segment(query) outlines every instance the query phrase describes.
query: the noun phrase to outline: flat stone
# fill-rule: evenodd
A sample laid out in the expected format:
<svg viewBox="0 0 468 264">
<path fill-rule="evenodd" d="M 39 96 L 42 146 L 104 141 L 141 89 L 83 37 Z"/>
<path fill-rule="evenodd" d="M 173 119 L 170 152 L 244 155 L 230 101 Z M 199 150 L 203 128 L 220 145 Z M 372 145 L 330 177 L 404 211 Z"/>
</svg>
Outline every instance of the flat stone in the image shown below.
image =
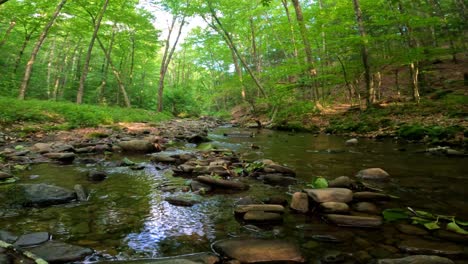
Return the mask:
<svg viewBox="0 0 468 264">
<path fill-rule="evenodd" d="M 372 214 L 380 214 L 380 210 L 375 204 L 368 202 L 359 202 L 357 203 L 352 205 L 353 210 L 360 212 Z"/>
<path fill-rule="evenodd" d="M 47 232 L 37 232 L 35 233 L 27 234 L 20 236 L 16 242 L 13 244 L 20 247 L 27 247 L 37 245 L 44 243 L 48 241 L 51 235 Z"/>
<path fill-rule="evenodd" d="M 411 235 L 415 235 L 424 236 L 429 234 L 429 232 L 424 229 L 414 225 L 404 224 L 399 224 L 395 226 L 399 231 L 405 234 Z"/>
<path fill-rule="evenodd" d="M 359 171 L 356 175 L 356 177 L 365 180 L 387 180 L 391 177 L 390 176 L 387 172 L 380 168 L 369 168 Z"/>
<path fill-rule="evenodd" d="M 332 214 L 328 214 L 324 216 L 330 221 L 335 224 L 339 226 L 360 227 L 378 227 L 382 225 L 384 220 L 380 217 L 360 216 L 342 215 Z"/>
<path fill-rule="evenodd" d="M 381 259 L 377 260 L 377 264 L 453 264 L 455 263 L 451 260 L 447 258 L 437 256 L 417 255 L 412 255 L 414 256 L 403 257 L 405 258 L 391 259 Z"/>
<path fill-rule="evenodd" d="M 347 145 L 354 145 L 358 144 L 358 140 L 357 138 L 353 138 L 348 140 L 344 143 Z"/>
<path fill-rule="evenodd" d="M 42 155 L 50 159 L 55 160 L 66 163 L 70 163 L 74 160 L 76 156 L 74 153 L 66 152 L 49 152 Z"/>
<path fill-rule="evenodd" d="M 185 206 L 189 207 L 194 205 L 200 202 L 200 200 L 199 198 L 194 196 L 195 195 L 182 195 L 178 196 L 174 196 L 166 197 L 165 200 L 166 201 L 169 203 L 173 205 L 181 206 Z"/>
<path fill-rule="evenodd" d="M 321 189 L 306 189 L 304 190 L 308 195 L 311 198 L 316 202 L 318 203 L 331 202 L 340 202 L 345 203 L 350 202 L 353 198 L 353 194 L 351 190 L 344 188 L 323 188 Z"/>
<path fill-rule="evenodd" d="M 277 213 L 268 212 L 260 211 L 249 211 L 244 214 L 243 219 L 246 221 L 264 222 L 275 221 L 282 221 L 283 219 L 281 214 Z"/>
<path fill-rule="evenodd" d="M 151 161 L 155 162 L 168 163 L 176 163 L 177 161 L 177 159 L 172 157 L 169 155 L 165 153 L 159 153 L 151 155 Z"/>
<path fill-rule="evenodd" d="M 410 254 L 435 255 L 441 255 L 450 256 L 463 255 L 464 251 L 462 246 L 450 242 L 436 241 L 432 241 L 421 239 L 414 239 L 412 240 L 406 240 L 401 242 L 398 247 L 401 251 L 406 252 Z"/>
<path fill-rule="evenodd" d="M 156 147 L 150 142 L 146 140 L 130 140 L 128 141 L 123 141 L 119 142 L 119 147 L 125 152 L 133 152 L 148 153 L 156 151 Z"/>
<path fill-rule="evenodd" d="M 0 230 L 0 240 L 4 241 L 8 243 L 14 243 L 18 238 L 19 237 L 10 232 L 6 231 Z"/>
<path fill-rule="evenodd" d="M 309 208 L 308 194 L 301 192 L 295 192 L 292 197 L 290 208 L 298 212 L 304 213 L 308 212 Z"/>
<path fill-rule="evenodd" d="M 211 185 L 205 184 L 200 182 L 196 180 L 192 180 L 190 184 L 191 190 L 194 192 L 201 191 L 202 189 L 206 192 L 210 192 L 213 189 Z"/>
<path fill-rule="evenodd" d="M 79 261 L 83 259 L 87 256 L 92 254 L 93 250 L 88 248 L 72 245 L 57 241 L 49 241 L 39 246 L 29 250 L 29 251 L 38 256 L 42 258 L 48 262 L 70 262 Z"/>
<path fill-rule="evenodd" d="M 273 164 L 266 165 L 264 169 L 266 171 L 273 172 L 277 172 L 283 174 L 294 176 L 296 175 L 295 171 L 287 167 L 277 164 L 273 163 Z"/>
<path fill-rule="evenodd" d="M 240 190 L 246 190 L 250 187 L 246 184 L 241 182 L 227 180 L 221 179 L 216 179 L 212 177 L 208 176 L 198 176 L 196 179 L 200 182 L 216 187 L 229 189 Z"/>
<path fill-rule="evenodd" d="M 297 183 L 297 179 L 293 177 L 285 176 L 284 176 L 281 174 L 268 174 L 262 176 L 264 183 L 271 185 L 278 186 L 287 186 L 292 185 Z"/>
<path fill-rule="evenodd" d="M 236 238 L 237 239 L 232 239 L 220 241 L 213 244 L 213 248 L 215 252 L 224 256 L 237 260 L 241 263 L 250 263 L 273 262 L 296 262 L 303 263 L 305 260 L 298 246 L 290 242 L 279 240 L 244 239 Z"/>
<path fill-rule="evenodd" d="M 371 192 L 365 191 L 363 192 L 355 192 L 353 195 L 353 200 L 358 201 L 386 201 L 391 199 L 391 197 L 389 195 L 381 193 Z"/>
<path fill-rule="evenodd" d="M 336 202 L 326 202 L 320 204 L 320 208 L 323 212 L 328 213 L 332 213 L 332 214 L 336 213 L 340 214 L 341 213 L 348 213 L 350 209 L 348 205 L 346 203 Z"/>
<path fill-rule="evenodd" d="M 219 257 L 210 252 L 208 253 L 200 253 L 170 257 L 166 257 L 158 259 L 141 259 L 133 260 L 115 261 L 105 262 L 103 263 L 137 264 L 215 264 L 220 262 Z"/>
<path fill-rule="evenodd" d="M 7 178 L 11 178 L 14 176 L 10 174 L 2 171 L 0 171 L 0 180 L 9 179 Z"/>
<path fill-rule="evenodd" d="M 18 202 L 25 206 L 43 206 L 66 203 L 76 199 L 76 192 L 60 187 L 51 185 L 43 184 L 16 184 L 16 195 L 11 199 L 18 198 Z"/>
<path fill-rule="evenodd" d="M 329 181 L 328 186 L 328 187 L 333 188 L 348 188 L 352 186 L 352 185 L 356 182 L 347 176 L 341 176 Z"/>
<path fill-rule="evenodd" d="M 284 213 L 285 209 L 282 205 L 270 204 L 250 204 L 248 205 L 237 205 L 235 208 L 235 213 L 237 214 L 241 214 L 246 213 L 250 211 L 258 211 L 269 212 L 280 213 Z"/>
<path fill-rule="evenodd" d="M 37 143 L 33 145 L 31 149 L 34 151 L 35 151 L 42 154 L 44 153 L 51 152 L 52 150 L 52 144 L 50 143 Z"/>
</svg>

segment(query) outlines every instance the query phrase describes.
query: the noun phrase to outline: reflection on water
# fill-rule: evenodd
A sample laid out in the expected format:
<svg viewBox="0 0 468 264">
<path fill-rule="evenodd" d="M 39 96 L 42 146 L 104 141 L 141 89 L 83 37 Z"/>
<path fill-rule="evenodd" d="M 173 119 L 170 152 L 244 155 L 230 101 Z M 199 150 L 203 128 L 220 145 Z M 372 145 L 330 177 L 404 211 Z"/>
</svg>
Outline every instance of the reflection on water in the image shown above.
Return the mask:
<svg viewBox="0 0 468 264">
<path fill-rule="evenodd" d="M 317 219 L 306 216 L 285 214 L 285 224 L 266 231 L 243 227 L 234 217 L 232 207 L 236 200 L 249 195 L 260 200 L 276 195 L 286 196 L 291 190 L 287 188 L 267 186 L 253 181 L 249 191 L 225 195 L 219 194 L 205 196 L 202 202 L 191 207 L 173 206 L 163 200 L 169 194 L 160 190 L 169 180 L 153 164 L 145 163 L 145 170 L 133 171 L 126 167 L 119 167 L 108 161 L 98 165 L 62 166 L 51 164 L 38 165 L 20 175 L 22 183 L 48 183 L 72 189 L 75 184 L 81 184 L 91 194 L 87 202 L 41 208 L 10 211 L 8 217 L 0 218 L 0 229 L 20 234 L 38 231 L 49 231 L 55 238 L 94 248 L 102 255 L 123 259 L 143 257 L 157 257 L 191 253 L 209 250 L 212 242 L 232 236 L 248 235 L 279 236 L 299 240 L 304 239 L 304 234 L 293 229 L 297 225 L 314 223 L 330 229 Z M 423 145 L 397 145 L 390 140 L 378 141 L 360 139 L 358 146 L 344 146 L 345 138 L 324 135 L 294 134 L 264 130 L 255 132 L 255 137 L 225 137 L 222 133 L 237 130 L 232 128 L 220 128 L 210 135 L 214 145 L 223 148 L 229 148 L 239 152 L 244 159 L 268 158 L 294 168 L 301 185 L 311 181 L 313 177 L 320 175 L 330 179 L 343 175 L 353 176 L 359 170 L 370 167 L 381 167 L 392 175 L 391 182 L 383 186 L 386 191 L 401 198 L 401 205 L 430 210 L 438 213 L 453 214 L 468 219 L 466 183 L 468 176 L 468 167 L 464 165 L 466 159 L 429 156 L 415 153 Z M 88 182 L 86 173 L 96 169 L 104 169 L 109 175 L 107 179 L 98 183 Z M 128 157 L 135 161 L 147 162 L 149 158 L 145 156 Z M 252 150 L 250 145 L 257 145 L 259 149 Z M 372 231 L 365 234 L 371 237 Z M 124 157 L 113 157 L 119 160 Z"/>
</svg>

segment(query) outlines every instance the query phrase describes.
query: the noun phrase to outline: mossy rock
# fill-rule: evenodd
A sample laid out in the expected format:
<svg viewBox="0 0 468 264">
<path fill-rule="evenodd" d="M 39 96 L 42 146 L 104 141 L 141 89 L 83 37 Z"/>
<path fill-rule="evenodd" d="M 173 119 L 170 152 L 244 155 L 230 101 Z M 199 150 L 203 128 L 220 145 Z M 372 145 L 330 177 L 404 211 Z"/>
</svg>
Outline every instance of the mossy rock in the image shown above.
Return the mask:
<svg viewBox="0 0 468 264">
<path fill-rule="evenodd" d="M 404 125 L 400 127 L 397 133 L 399 137 L 409 140 L 422 140 L 428 133 L 427 129 L 420 125 L 416 124 L 412 125 Z"/>
<path fill-rule="evenodd" d="M 305 125 L 302 123 L 298 121 L 289 121 L 291 122 L 286 122 L 277 124 L 273 126 L 273 128 L 282 131 L 301 132 L 309 132 L 316 133 L 320 132 L 320 128 L 318 126 L 314 125 Z"/>
</svg>

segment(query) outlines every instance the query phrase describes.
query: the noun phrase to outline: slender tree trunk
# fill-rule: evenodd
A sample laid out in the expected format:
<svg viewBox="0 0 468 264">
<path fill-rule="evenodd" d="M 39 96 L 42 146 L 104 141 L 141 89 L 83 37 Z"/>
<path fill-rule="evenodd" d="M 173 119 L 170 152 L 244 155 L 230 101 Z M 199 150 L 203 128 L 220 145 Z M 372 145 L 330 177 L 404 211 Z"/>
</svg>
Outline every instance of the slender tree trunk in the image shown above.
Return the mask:
<svg viewBox="0 0 468 264">
<path fill-rule="evenodd" d="M 298 59 L 298 50 L 297 46 L 294 32 L 294 28 L 291 17 L 289 9 L 287 0 L 282 0 L 282 3 L 285 10 L 286 15 L 288 20 L 291 37 L 291 40 L 293 48 L 293 57 L 295 60 L 297 64 L 299 64 Z"/>
<path fill-rule="evenodd" d="M 367 38 L 366 30 L 365 29 L 359 2 L 359 0 L 353 0 L 354 9 L 360 35 L 362 39 L 361 50 L 361 56 L 364 68 L 364 72 L 366 85 L 366 92 L 367 90 L 366 101 L 367 107 L 371 107 L 375 100 L 375 94 L 372 77 L 371 67 L 369 59 L 369 54 L 367 42 L 366 38 Z"/>
<path fill-rule="evenodd" d="M 52 45 L 50 49 L 50 53 L 48 57 L 47 68 L 47 76 L 46 80 L 47 86 L 47 96 L 49 100 L 51 97 L 51 78 L 53 67 L 53 61 L 55 58 L 55 52 L 56 38 L 53 39 Z"/>
<path fill-rule="evenodd" d="M 88 12 L 90 15 L 94 24 L 94 29 L 92 37 L 89 44 L 86 58 L 83 67 L 80 80 L 79 87 L 77 94 L 76 101 L 77 104 L 81 104 L 83 100 L 85 82 L 88 74 L 90 61 L 95 40 L 96 40 L 97 36 L 101 23 L 103 17 L 108 5 L 109 1 L 110 0 L 105 0 L 102 9 L 95 20 L 94 18 L 90 12 Z"/>
<path fill-rule="evenodd" d="M 104 99 L 104 94 L 107 82 L 108 71 L 109 67 L 109 61 L 107 60 L 107 56 L 105 56 L 105 63 L 102 75 L 101 83 L 99 87 L 98 88 L 99 97 L 98 99 L 100 103 L 102 103 Z M 115 22 L 112 28 L 112 33 L 110 42 L 109 44 L 108 53 L 109 57 L 112 51 L 115 38 L 116 26 Z"/>
<path fill-rule="evenodd" d="M 130 41 L 131 39 L 131 59 L 130 66 L 129 81 L 129 85 L 132 86 L 133 84 L 134 65 L 135 57 L 135 32 L 131 32 Z"/>
<path fill-rule="evenodd" d="M 233 60 L 234 65 L 236 73 L 237 73 L 239 81 L 241 85 L 241 92 L 242 100 L 245 101 L 246 101 L 246 93 L 245 86 L 243 81 L 243 77 L 242 70 L 239 64 L 238 59 L 236 55 L 232 49 L 231 48 L 231 53 Z"/>
<path fill-rule="evenodd" d="M 163 112 L 163 101 L 164 81 L 165 77 L 171 60 L 175 49 L 179 40 L 183 27 L 185 23 L 185 16 L 183 16 L 176 38 L 171 49 L 170 46 L 170 39 L 177 20 L 177 17 L 174 15 L 171 25 L 169 29 L 169 33 L 165 44 L 165 48 L 161 64 L 161 68 L 159 73 L 160 79 L 159 77 L 158 90 L 158 112 Z"/>
<path fill-rule="evenodd" d="M 15 62 L 15 66 L 13 72 L 16 73 L 18 69 L 21 62 L 22 57 L 24 54 L 24 52 L 31 39 L 33 33 L 36 31 L 37 27 L 35 28 L 34 28 L 28 33 L 27 29 L 25 27 L 25 38 L 23 42 L 22 46 L 18 55 Z"/>
<path fill-rule="evenodd" d="M 298 21 L 299 29 L 300 33 L 304 47 L 304 51 L 306 55 L 307 69 L 306 76 L 309 76 L 314 82 L 314 88 L 312 88 L 313 100 L 318 102 L 319 97 L 318 93 L 318 89 L 316 79 L 317 72 L 315 68 L 314 63 L 311 46 L 308 37 L 308 33 L 305 24 L 303 16 L 302 9 L 298 0 L 292 0 L 293 5 L 295 10 L 296 17 L 297 23 Z"/>
<path fill-rule="evenodd" d="M 3 38 L 0 42 L 0 48 L 2 47 L 7 40 L 11 32 L 16 25 L 16 21 L 12 20 L 14 21 L 11 21 L 9 26 Z"/>
<path fill-rule="evenodd" d="M 376 72 L 373 77 L 374 85 L 374 93 L 375 91 L 376 95 L 374 95 L 374 98 L 378 99 L 376 100 L 381 100 L 381 85 L 382 81 L 381 74 L 380 72 Z"/>
<path fill-rule="evenodd" d="M 343 62 L 339 56 L 337 56 L 338 60 L 340 63 L 342 69 L 343 75 L 347 89 L 348 89 L 349 96 L 349 100 L 351 107 L 354 103 L 353 96 L 353 89 L 352 85 L 349 80 L 347 73 L 346 68 Z"/>
<path fill-rule="evenodd" d="M 50 29 L 53 25 L 61 10 L 67 1 L 68 0 L 62 0 L 56 8 L 51 18 L 48 23 L 45 27 L 32 51 L 31 56 L 26 66 L 24 77 L 20 87 L 18 99 L 24 100 L 26 92 L 30 79 L 34 63 L 38 53 Z"/>
</svg>

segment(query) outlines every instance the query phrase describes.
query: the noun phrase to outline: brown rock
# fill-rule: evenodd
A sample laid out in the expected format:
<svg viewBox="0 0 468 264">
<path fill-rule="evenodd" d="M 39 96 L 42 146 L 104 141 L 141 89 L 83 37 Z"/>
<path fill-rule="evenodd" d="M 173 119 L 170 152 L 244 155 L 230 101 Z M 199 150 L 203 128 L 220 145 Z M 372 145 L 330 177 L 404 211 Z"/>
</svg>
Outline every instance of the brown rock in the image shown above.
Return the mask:
<svg viewBox="0 0 468 264">
<path fill-rule="evenodd" d="M 370 168 L 359 171 L 356 175 L 356 177 L 365 180 L 388 180 L 390 176 L 387 172 L 380 168 Z"/>
<path fill-rule="evenodd" d="M 246 221 L 267 222 L 272 221 L 282 221 L 282 215 L 278 213 L 267 212 L 261 211 L 249 211 L 244 214 L 243 219 Z"/>
<path fill-rule="evenodd" d="M 268 204 L 250 204 L 248 205 L 237 205 L 235 208 L 235 213 L 240 214 L 246 213 L 250 211 L 260 211 L 269 212 L 280 213 L 284 213 L 285 209 L 284 207 L 280 205 Z"/>
<path fill-rule="evenodd" d="M 308 195 L 305 193 L 299 192 L 295 192 L 292 197 L 290 208 L 294 210 L 299 212 L 304 213 L 308 212 L 309 208 Z"/>
<path fill-rule="evenodd" d="M 200 182 L 216 187 L 229 189 L 242 190 L 246 190 L 250 187 L 248 185 L 241 182 L 232 181 L 221 179 L 216 179 L 212 177 L 208 176 L 198 176 L 196 179 Z"/>
<path fill-rule="evenodd" d="M 345 203 L 350 202 L 353 198 L 353 194 L 351 190 L 343 188 L 324 188 L 322 189 L 306 189 L 304 190 L 308 195 L 311 198 L 316 202 L 318 203 L 331 202 L 340 202 Z"/>
<path fill-rule="evenodd" d="M 348 213 L 350 209 L 348 205 L 346 203 L 336 202 L 326 202 L 320 204 L 320 208 L 323 212 L 328 213 L 339 213 L 337 214 L 344 213 Z"/>
<path fill-rule="evenodd" d="M 329 214 L 325 216 L 328 220 L 339 226 L 361 227 L 378 227 L 382 225 L 384 220 L 380 217 L 361 216 L 341 215 L 333 214 Z"/>
<path fill-rule="evenodd" d="M 389 195 L 381 193 L 371 192 L 366 191 L 364 192 L 355 192 L 353 195 L 353 200 L 360 201 L 383 201 L 390 200 L 391 198 Z"/>
</svg>

